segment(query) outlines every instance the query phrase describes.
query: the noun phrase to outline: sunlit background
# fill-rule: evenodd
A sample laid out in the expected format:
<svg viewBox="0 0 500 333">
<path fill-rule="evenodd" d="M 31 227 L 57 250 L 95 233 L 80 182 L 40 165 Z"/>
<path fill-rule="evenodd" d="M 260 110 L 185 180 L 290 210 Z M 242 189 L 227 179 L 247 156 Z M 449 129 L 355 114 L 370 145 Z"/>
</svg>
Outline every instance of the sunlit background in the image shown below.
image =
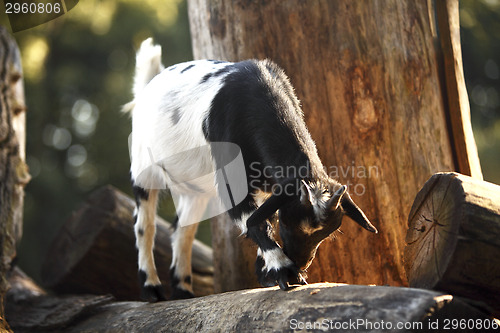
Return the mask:
<svg viewBox="0 0 500 333">
<path fill-rule="evenodd" d="M 41 26 L 14 34 L 22 53 L 27 107 L 27 160 L 32 178 L 26 189 L 24 233 L 18 254 L 20 266 L 36 280 L 48 246 L 62 224 L 92 191 L 106 184 L 110 184 L 131 195 L 128 173 L 129 163 L 127 140 L 131 127 L 128 117 L 120 112 L 120 107 L 132 99 L 131 88 L 134 60 L 134 50 L 144 38 L 151 36 L 164 47 L 163 61 L 167 65 L 192 59 L 186 1 L 182 0 L 145 1 L 141 0 L 104 1 L 84 0 L 64 16 Z M 485 179 L 500 185 L 500 0 L 461 0 L 460 7 L 464 68 L 471 107 L 473 127 Z M 210 243 L 209 226 L 204 222 L 197 236 L 207 243 Z M 168 219 L 173 215 L 172 204 L 162 203 L 161 214 Z"/>
</svg>

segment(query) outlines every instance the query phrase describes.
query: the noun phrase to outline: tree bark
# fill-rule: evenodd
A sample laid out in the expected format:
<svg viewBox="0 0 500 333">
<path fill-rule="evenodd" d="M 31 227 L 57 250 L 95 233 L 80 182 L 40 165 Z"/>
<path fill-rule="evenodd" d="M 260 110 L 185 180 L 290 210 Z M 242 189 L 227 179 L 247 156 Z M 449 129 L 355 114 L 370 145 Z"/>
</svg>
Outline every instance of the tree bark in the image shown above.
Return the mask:
<svg viewBox="0 0 500 333">
<path fill-rule="evenodd" d="M 16 254 L 16 247 L 22 233 L 22 221 L 24 189 L 30 178 L 25 160 L 25 115 L 24 92 L 21 63 L 19 51 L 15 41 L 8 33 L 4 27 L 0 26 L 0 329 L 8 330 L 8 325 L 4 319 L 3 301 L 5 293 L 9 286 L 5 276 L 11 268 L 11 263 Z"/>
<path fill-rule="evenodd" d="M 348 1 L 260 1 L 188 0 L 190 23 L 194 57 L 235 61 L 250 58 L 270 58 L 284 68 L 302 102 L 306 122 L 317 145 L 320 156 L 329 174 L 345 184 L 354 199 L 381 233 L 374 235 L 364 231 L 346 218 L 341 228 L 343 234 L 323 242 L 309 271 L 309 282 L 322 281 L 346 282 L 352 284 L 407 285 L 403 264 L 404 237 L 406 232 L 406 218 L 415 194 L 429 177 L 437 171 L 462 170 L 456 164 L 452 146 L 474 145 L 472 137 L 465 143 L 463 138 L 450 135 L 442 87 L 446 86 L 440 74 L 441 54 L 434 21 L 434 9 L 429 1 L 405 1 L 391 0 L 382 2 Z M 253 249 L 237 250 L 238 240 L 225 238 L 231 225 L 227 218 L 213 225 L 214 256 L 228 267 L 253 261 L 255 256 Z M 240 270 L 229 279 L 216 263 L 216 290 L 238 289 L 254 286 L 252 265 Z M 473 150 L 467 150 L 470 159 L 479 159 Z"/>
<path fill-rule="evenodd" d="M 321 331 L 327 329 L 338 329 L 340 324 L 343 332 L 380 331 L 403 332 L 414 330 L 430 331 L 429 325 L 437 323 L 439 328 L 443 329 L 443 319 L 475 319 L 493 326 L 497 324 L 483 312 L 452 296 L 438 292 L 407 288 L 325 284 L 312 284 L 287 292 L 272 288 L 238 291 L 187 300 L 164 302 L 152 304 L 133 302 L 112 302 L 104 297 L 66 298 L 62 299 L 48 296 L 39 297 L 7 307 L 9 318 L 16 332 L 167 332 L 290 332 L 310 328 L 306 331 Z M 397 329 L 397 325 L 409 325 L 408 327 Z"/>
<path fill-rule="evenodd" d="M 59 293 L 68 294 L 112 294 L 117 300 L 138 300 L 140 294 L 137 276 L 137 255 L 135 247 L 135 237 L 133 227 L 133 214 L 134 204 L 132 199 L 110 186 L 106 186 L 92 194 L 86 202 L 76 211 L 59 232 L 49 250 L 42 268 L 42 279 L 45 286 Z M 213 293 L 213 277 L 212 252 L 210 248 L 196 240 L 193 246 L 193 287 L 195 296 L 203 296 Z M 173 231 L 171 225 L 157 216 L 157 232 L 155 244 L 155 258 L 159 275 L 167 293 L 170 294 L 169 271 L 171 260 L 171 247 L 170 236 Z"/>
<path fill-rule="evenodd" d="M 430 178 L 416 197 L 409 216 L 405 253 L 405 267 L 409 280 L 410 286 L 414 287 L 441 290 L 457 295 L 483 301 L 495 309 L 496 315 L 500 316 L 500 186 L 455 173 L 439 173 Z"/>
</svg>

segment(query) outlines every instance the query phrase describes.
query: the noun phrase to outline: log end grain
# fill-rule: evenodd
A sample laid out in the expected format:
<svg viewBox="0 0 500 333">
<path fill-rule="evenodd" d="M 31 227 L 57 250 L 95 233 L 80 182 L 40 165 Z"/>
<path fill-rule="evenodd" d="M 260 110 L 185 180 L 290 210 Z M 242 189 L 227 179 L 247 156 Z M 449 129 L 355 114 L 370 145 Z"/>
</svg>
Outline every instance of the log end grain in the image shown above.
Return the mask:
<svg viewBox="0 0 500 333">
<path fill-rule="evenodd" d="M 411 287 L 439 290 L 486 303 L 493 308 L 495 314 L 500 314 L 500 252 L 500 186 L 455 173 L 439 173 L 432 176 L 417 195 L 409 215 L 404 262 L 407 275 Z"/>
</svg>

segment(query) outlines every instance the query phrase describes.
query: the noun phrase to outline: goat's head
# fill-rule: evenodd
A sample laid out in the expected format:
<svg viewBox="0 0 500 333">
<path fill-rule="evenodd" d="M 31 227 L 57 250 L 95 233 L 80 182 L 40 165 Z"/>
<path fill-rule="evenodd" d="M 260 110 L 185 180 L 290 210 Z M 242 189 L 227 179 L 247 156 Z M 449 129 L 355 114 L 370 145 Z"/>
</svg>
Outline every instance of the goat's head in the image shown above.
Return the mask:
<svg viewBox="0 0 500 333">
<path fill-rule="evenodd" d="M 273 209 L 265 209 L 269 213 L 274 213 L 279 209 L 279 228 L 284 252 L 299 268 L 304 269 L 308 268 L 314 258 L 316 250 L 321 242 L 340 227 L 343 216 L 346 215 L 367 230 L 376 233 L 378 232 L 358 206 L 352 200 L 345 185 L 341 185 L 330 178 L 326 183 L 317 181 L 309 182 L 302 180 L 297 184 L 298 190 L 295 195 L 285 194 L 274 194 L 265 202 L 274 205 Z"/>
</svg>

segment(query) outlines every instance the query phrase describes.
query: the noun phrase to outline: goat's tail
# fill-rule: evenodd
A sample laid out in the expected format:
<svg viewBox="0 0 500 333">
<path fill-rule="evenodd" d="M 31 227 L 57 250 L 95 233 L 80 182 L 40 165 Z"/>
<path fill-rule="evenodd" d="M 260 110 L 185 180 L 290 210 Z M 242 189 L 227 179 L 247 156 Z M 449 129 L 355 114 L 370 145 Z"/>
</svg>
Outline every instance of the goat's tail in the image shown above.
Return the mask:
<svg viewBox="0 0 500 333">
<path fill-rule="evenodd" d="M 133 110 L 135 103 L 135 99 L 138 95 L 151 80 L 164 69 L 161 59 L 162 51 L 161 46 L 153 44 L 152 38 L 148 38 L 142 42 L 140 47 L 136 55 L 136 64 L 133 89 L 134 97 L 134 101 L 131 102 L 123 106 L 122 111 L 129 112 Z"/>
</svg>

